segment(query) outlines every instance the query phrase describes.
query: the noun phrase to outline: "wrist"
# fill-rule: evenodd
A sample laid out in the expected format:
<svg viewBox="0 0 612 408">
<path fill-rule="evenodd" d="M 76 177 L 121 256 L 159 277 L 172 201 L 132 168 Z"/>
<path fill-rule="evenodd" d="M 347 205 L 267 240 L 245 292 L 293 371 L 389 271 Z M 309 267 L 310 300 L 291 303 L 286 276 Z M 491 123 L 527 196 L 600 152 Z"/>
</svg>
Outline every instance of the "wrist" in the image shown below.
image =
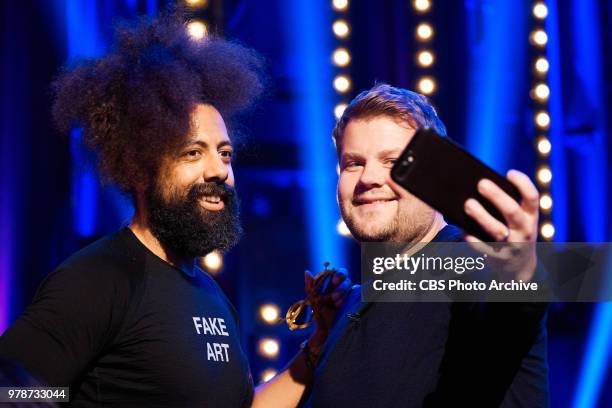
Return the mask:
<svg viewBox="0 0 612 408">
<path fill-rule="evenodd" d="M 306 340 L 299 346 L 302 350 L 302 354 L 304 357 L 304 361 L 309 369 L 313 372 L 317 367 L 317 363 L 319 360 L 319 351 L 311 348 L 310 340 Z"/>
</svg>

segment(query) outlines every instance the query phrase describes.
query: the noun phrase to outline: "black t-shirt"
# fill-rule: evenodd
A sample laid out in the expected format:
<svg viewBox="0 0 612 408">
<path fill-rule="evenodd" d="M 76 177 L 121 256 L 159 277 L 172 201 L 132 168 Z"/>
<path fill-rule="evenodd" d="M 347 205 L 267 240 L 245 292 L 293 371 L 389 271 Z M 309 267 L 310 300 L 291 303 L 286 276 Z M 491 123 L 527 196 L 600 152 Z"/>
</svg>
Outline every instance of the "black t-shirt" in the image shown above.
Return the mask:
<svg viewBox="0 0 612 408">
<path fill-rule="evenodd" d="M 323 348 L 310 393 L 304 405 L 310 407 L 446 407 L 453 406 L 486 407 L 548 407 L 548 394 L 545 319 L 547 304 L 505 303 L 365 303 L 360 300 L 360 291 L 353 291 L 347 301 Z M 447 225 L 433 241 L 457 241 L 461 239 L 460 229 Z"/>
<path fill-rule="evenodd" d="M 212 278 L 202 271 L 189 274 L 166 263 L 147 249 L 127 227 L 114 234 L 105 237 L 73 255 L 43 281 L 32 303 L 23 314 L 0 338 L 0 356 L 15 361 L 46 385 L 70 386 L 71 406 L 86 407 L 116 406 L 213 407 L 237 407 L 250 406 L 253 394 L 253 384 L 246 358 L 240 345 L 236 312 Z"/>
</svg>

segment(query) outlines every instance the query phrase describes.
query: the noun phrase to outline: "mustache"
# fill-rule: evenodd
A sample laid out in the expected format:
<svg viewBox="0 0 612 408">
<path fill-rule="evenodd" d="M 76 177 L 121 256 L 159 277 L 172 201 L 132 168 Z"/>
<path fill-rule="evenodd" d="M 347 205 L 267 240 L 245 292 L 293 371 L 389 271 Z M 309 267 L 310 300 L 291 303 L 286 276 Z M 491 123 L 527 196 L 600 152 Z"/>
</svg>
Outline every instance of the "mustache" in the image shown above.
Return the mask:
<svg viewBox="0 0 612 408">
<path fill-rule="evenodd" d="M 188 193 L 188 200 L 196 200 L 204 196 L 211 195 L 215 195 L 220 197 L 224 202 L 236 200 L 235 199 L 237 195 L 235 188 L 227 184 L 222 184 L 211 182 L 206 183 L 200 183 L 195 185 L 191 187 Z"/>
</svg>

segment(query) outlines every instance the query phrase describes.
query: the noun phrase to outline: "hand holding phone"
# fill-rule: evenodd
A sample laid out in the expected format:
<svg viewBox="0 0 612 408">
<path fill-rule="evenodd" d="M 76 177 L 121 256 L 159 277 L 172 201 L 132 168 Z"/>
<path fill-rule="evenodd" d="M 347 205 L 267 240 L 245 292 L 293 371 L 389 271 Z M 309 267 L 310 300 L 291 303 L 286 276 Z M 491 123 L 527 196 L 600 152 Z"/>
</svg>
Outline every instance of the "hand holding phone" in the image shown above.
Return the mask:
<svg viewBox="0 0 612 408">
<path fill-rule="evenodd" d="M 509 171 L 507 180 L 447 138 L 443 138 L 430 129 L 422 128 L 417 131 L 392 169 L 391 176 L 394 181 L 444 215 L 447 221 L 464 229 L 468 234 L 464 239 L 477 247 L 479 251 L 487 254 L 492 265 L 498 263 L 503 266 L 500 270 L 502 279 L 529 281 L 533 278 L 537 263 L 535 244 L 537 235 L 539 208 L 539 193 L 527 175 L 517 171 Z M 528 243 L 516 246 L 506 245 L 502 251 L 479 242 L 502 241 Z"/>
<path fill-rule="evenodd" d="M 433 129 L 421 128 L 415 134 L 391 170 L 391 178 L 398 184 L 444 215 L 447 221 L 462 228 L 469 234 L 482 241 L 498 241 L 509 240 L 513 230 L 521 233 L 512 237 L 531 240 L 537 231 L 538 192 L 529 179 L 520 172 L 511 172 L 513 180 L 518 183 L 512 183 L 476 158 L 448 138 L 438 135 Z M 535 212 L 535 225 L 532 219 Z"/>
</svg>

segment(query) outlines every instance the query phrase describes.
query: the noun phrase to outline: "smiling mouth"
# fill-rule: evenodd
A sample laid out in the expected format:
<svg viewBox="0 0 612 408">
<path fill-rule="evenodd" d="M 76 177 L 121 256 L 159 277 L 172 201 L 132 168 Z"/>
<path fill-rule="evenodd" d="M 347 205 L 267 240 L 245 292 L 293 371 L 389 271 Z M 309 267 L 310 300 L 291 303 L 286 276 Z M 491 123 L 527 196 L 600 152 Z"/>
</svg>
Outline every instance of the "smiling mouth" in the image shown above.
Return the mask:
<svg viewBox="0 0 612 408">
<path fill-rule="evenodd" d="M 200 198 L 200 204 L 206 209 L 213 211 L 217 211 L 223 209 L 225 204 L 224 203 L 221 197 L 217 195 L 205 195 Z"/>
<path fill-rule="evenodd" d="M 203 195 L 202 200 L 209 203 L 219 203 L 221 200 L 222 199 L 218 196 L 214 195 L 212 196 L 204 196 Z"/>
<path fill-rule="evenodd" d="M 396 200 L 395 198 L 386 198 L 384 199 L 377 199 L 363 200 L 359 200 L 355 201 L 355 205 L 358 206 L 376 204 L 389 202 L 393 201 L 397 201 Z"/>
</svg>

